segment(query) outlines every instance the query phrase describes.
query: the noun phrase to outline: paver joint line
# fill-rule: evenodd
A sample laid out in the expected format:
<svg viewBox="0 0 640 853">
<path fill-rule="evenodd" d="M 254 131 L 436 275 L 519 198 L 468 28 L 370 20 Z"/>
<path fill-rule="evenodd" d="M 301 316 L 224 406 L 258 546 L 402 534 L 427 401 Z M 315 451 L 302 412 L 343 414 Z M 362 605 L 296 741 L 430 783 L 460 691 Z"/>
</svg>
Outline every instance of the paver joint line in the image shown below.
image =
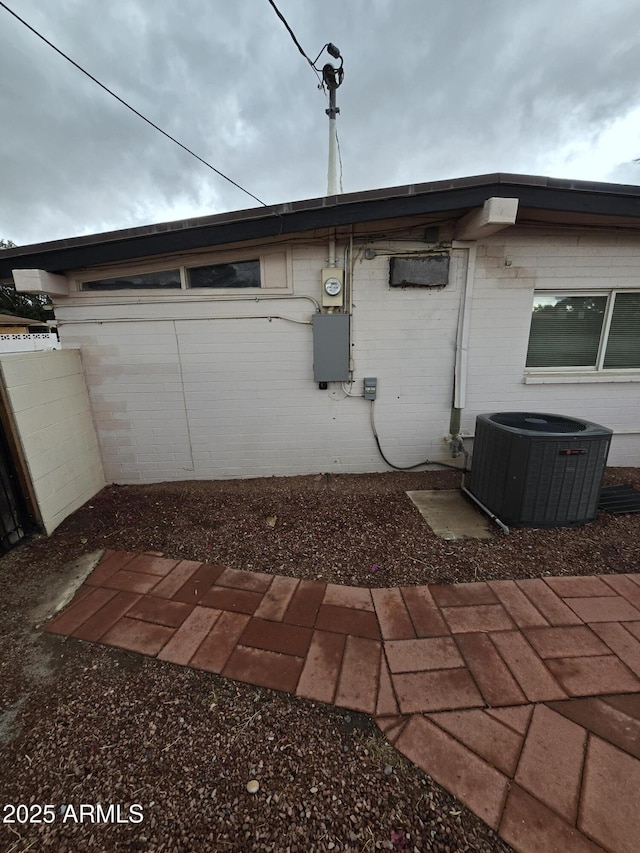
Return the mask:
<svg viewBox="0 0 640 853">
<path fill-rule="evenodd" d="M 73 600 L 43 628 L 53 633 L 101 643 L 155 657 L 172 665 L 187 665 L 260 686 L 370 714 L 389 742 L 488 823 L 521 853 L 541 853 L 553 846 L 568 853 L 631 852 L 640 832 L 640 810 L 634 807 L 640 781 L 640 617 L 640 575 L 552 578 L 368 590 L 233 569 L 212 564 L 165 559 L 160 555 L 108 550 Z M 614 819 L 602 803 L 604 793 L 615 798 Z"/>
</svg>

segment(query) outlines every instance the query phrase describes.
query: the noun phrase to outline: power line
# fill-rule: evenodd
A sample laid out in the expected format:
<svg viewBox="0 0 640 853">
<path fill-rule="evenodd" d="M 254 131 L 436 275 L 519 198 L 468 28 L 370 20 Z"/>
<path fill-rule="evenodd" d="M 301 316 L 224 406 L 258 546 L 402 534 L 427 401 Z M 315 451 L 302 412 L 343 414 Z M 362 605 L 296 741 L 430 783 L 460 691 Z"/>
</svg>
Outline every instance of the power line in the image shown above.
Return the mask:
<svg viewBox="0 0 640 853">
<path fill-rule="evenodd" d="M 322 79 L 314 63 L 305 52 L 296 37 L 292 29 L 283 15 L 279 10 L 273 0 L 268 0 L 269 4 L 271 5 L 279 19 L 280 19 L 289 33 L 298 50 L 308 63 L 314 72 L 320 83 L 319 87 L 324 91 L 324 87 Z"/>
<path fill-rule="evenodd" d="M 266 203 L 247 190 L 238 183 L 223 173 L 156 124 L 128 103 L 67 55 L 4 3 L 0 0 L 0 6 L 8 12 L 34 34 L 61 56 L 124 106 L 160 133 L 214 172 L 219 176 L 265 207 L 270 207 Z"/>
</svg>

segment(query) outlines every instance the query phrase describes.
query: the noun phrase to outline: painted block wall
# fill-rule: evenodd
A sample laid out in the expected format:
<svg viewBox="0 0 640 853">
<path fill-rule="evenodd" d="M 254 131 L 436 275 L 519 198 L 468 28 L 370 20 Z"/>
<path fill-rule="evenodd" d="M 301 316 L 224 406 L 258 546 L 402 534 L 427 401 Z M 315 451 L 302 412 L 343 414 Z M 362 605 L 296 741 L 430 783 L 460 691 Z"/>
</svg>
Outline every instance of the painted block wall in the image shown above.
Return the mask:
<svg viewBox="0 0 640 853">
<path fill-rule="evenodd" d="M 370 424 L 371 405 L 360 397 L 363 377 L 378 377 L 375 423 L 386 456 L 397 465 L 409 466 L 426 459 L 452 462 L 445 439 L 449 430 L 458 319 L 466 271 L 467 251 L 453 250 L 449 285 L 442 289 L 388 288 L 388 253 L 411 249 L 407 242 L 376 241 L 376 257 L 368 261 L 356 244 L 353 283 L 352 353 L 355 382 L 349 389 L 336 382 L 321 391 L 313 379 L 311 318 L 320 295 L 320 270 L 327 266 L 327 243 L 297 244 L 291 251 L 289 291 L 277 300 L 217 299 L 187 292 L 171 298 L 101 294 L 57 300 L 56 310 L 63 347 L 80 348 L 107 481 L 132 482 L 303 474 L 321 472 L 373 472 L 390 470 L 377 452 Z M 584 381 L 584 377 L 540 384 L 525 381 L 524 368 L 534 288 L 637 286 L 634 271 L 640 271 L 640 240 L 597 232 L 563 233 L 515 228 L 502 232 L 479 245 L 470 329 L 467 400 L 462 430 L 472 436 L 476 413 L 511 409 L 549 411 L 591 419 L 617 430 L 610 463 L 639 465 L 638 382 Z"/>
<path fill-rule="evenodd" d="M 72 512 L 96 494 L 105 484 L 103 469 L 79 352 L 72 350 L 57 350 L 48 352 L 0 354 L 0 368 L 46 532 L 50 533 Z"/>
<path fill-rule="evenodd" d="M 187 293 L 171 302 L 131 300 L 124 306 L 122 297 L 72 298 L 55 305 L 63 347 L 80 347 L 107 480 L 125 482 L 267 476 L 322 472 L 365 472 L 390 470 L 378 454 L 370 425 L 370 404 L 360 397 L 364 376 L 378 376 L 379 396 L 375 409 L 376 424 L 387 456 L 398 465 L 411 465 L 430 457 L 451 461 L 443 438 L 448 429 L 463 253 L 458 252 L 451 286 L 442 291 L 388 289 L 388 257 L 383 255 L 357 266 L 354 281 L 353 353 L 356 381 L 351 389 L 334 382 L 321 391 L 313 379 L 311 318 L 316 309 L 312 299 L 320 299 L 320 270 L 327 265 L 326 242 L 319 246 L 298 246 L 292 254 L 293 293 L 274 302 L 195 300 Z M 116 318 L 137 317 L 140 322 L 125 322 Z"/>
<path fill-rule="evenodd" d="M 567 291 L 622 289 L 640 289 L 640 240 L 632 235 L 601 231 L 589 232 L 571 231 L 563 232 L 539 229 L 506 229 L 478 249 L 470 339 L 467 404 L 462 421 L 463 432 L 473 433 L 476 414 L 501 410 L 550 412 L 591 420 L 614 430 L 609 459 L 609 465 L 640 466 L 640 374 L 609 372 L 605 375 L 571 374 L 529 377 L 524 372 L 534 290 Z"/>
<path fill-rule="evenodd" d="M 445 438 L 449 432 L 452 401 L 457 329 L 463 283 L 466 272 L 466 251 L 454 250 L 451 256 L 449 283 L 446 288 L 389 288 L 388 252 L 409 250 L 411 245 L 390 243 L 377 246 L 378 256 L 372 260 L 357 260 L 354 275 L 354 300 L 352 344 L 357 390 L 361 390 L 363 377 L 373 376 L 378 378 L 378 391 L 374 409 L 376 426 L 382 447 L 389 461 L 399 466 L 411 466 L 425 459 L 440 460 L 453 464 Z M 390 470 L 384 464 L 376 470 Z"/>
</svg>

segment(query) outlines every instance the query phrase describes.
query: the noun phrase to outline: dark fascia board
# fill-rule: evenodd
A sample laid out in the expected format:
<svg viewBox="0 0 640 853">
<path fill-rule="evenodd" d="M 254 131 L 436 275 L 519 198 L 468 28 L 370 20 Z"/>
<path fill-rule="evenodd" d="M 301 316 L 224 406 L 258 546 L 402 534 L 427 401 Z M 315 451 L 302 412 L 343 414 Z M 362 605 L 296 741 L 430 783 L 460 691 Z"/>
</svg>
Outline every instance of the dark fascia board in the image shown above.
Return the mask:
<svg viewBox="0 0 640 853">
<path fill-rule="evenodd" d="M 55 273 L 125 261 L 228 244 L 265 239 L 329 228 L 417 215 L 463 212 L 481 205 L 492 196 L 519 198 L 521 207 L 612 216 L 637 217 L 640 228 L 640 187 L 634 186 L 496 173 L 487 175 L 387 188 L 287 203 L 278 206 L 258 208 L 73 238 L 0 251 L 0 278 L 9 278 L 13 269 L 40 269 Z"/>
</svg>

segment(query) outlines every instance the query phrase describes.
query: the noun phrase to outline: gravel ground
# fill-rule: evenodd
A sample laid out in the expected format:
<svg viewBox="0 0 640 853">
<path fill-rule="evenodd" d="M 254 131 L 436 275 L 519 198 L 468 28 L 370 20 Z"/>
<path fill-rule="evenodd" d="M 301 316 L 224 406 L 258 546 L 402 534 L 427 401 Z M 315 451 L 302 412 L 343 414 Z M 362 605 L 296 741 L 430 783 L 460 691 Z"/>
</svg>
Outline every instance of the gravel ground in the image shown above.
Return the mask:
<svg viewBox="0 0 640 853">
<path fill-rule="evenodd" d="M 168 557 L 221 562 L 229 566 L 365 586 L 374 586 L 570 574 L 637 571 L 640 515 L 612 516 L 601 512 L 594 523 L 578 528 L 546 531 L 519 530 L 487 540 L 447 542 L 435 538 L 404 494 L 406 490 L 457 487 L 460 478 L 453 471 L 424 474 L 347 475 L 109 487 L 67 520 L 50 539 L 36 535 L 0 560 L 0 804 L 53 804 L 56 818 L 52 824 L 0 823 L 1 853 L 101 851 L 213 852 L 418 850 L 445 853 L 506 853 L 510 848 L 447 793 L 390 747 L 369 718 L 119 651 L 33 631 L 43 602 L 68 582 L 70 561 L 101 548 L 162 551 Z M 142 806 L 142 822 L 92 823 L 88 810 L 82 823 L 76 821 L 80 804 L 120 805 L 120 820 L 138 819 L 134 803 Z M 610 469 L 606 483 L 625 482 L 640 487 L 639 469 Z M 245 785 L 254 778 L 260 785 L 257 794 L 248 794 Z"/>
</svg>

